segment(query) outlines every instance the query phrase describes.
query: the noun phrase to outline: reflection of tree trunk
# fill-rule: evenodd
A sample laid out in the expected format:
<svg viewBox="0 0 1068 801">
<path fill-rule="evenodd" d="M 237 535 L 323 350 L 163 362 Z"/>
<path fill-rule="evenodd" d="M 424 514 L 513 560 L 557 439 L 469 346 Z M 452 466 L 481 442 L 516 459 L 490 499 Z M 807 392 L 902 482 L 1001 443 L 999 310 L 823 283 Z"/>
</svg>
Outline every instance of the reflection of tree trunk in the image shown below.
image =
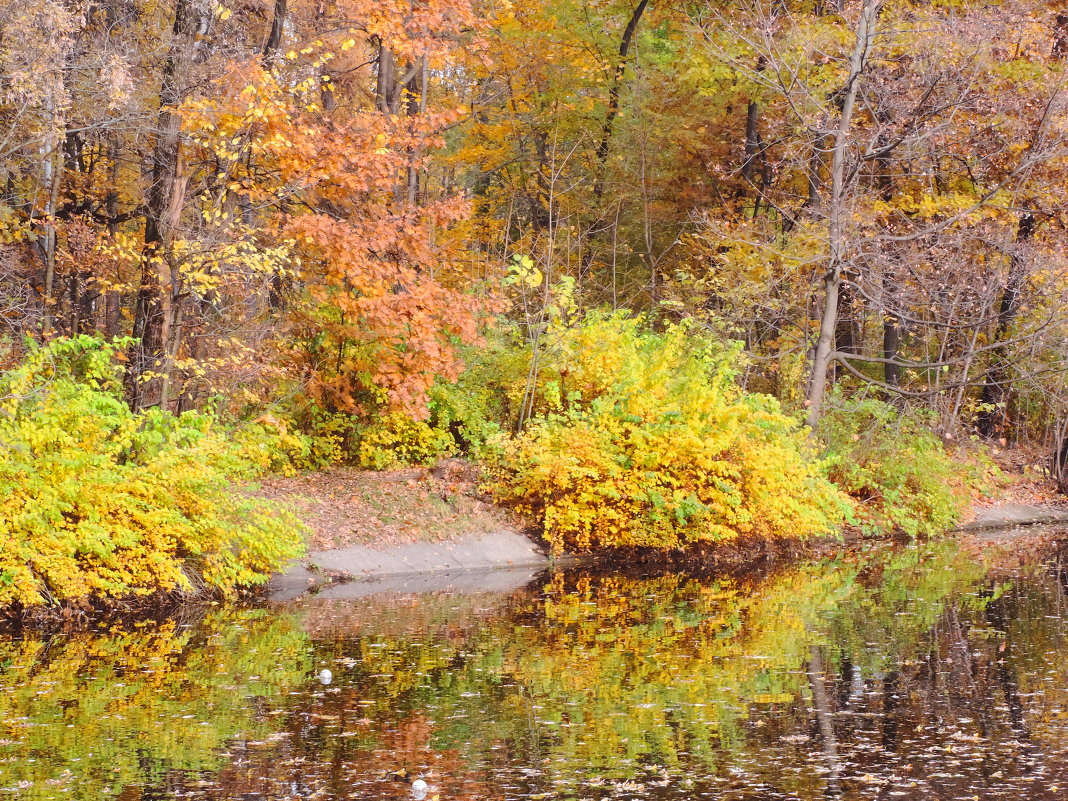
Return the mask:
<svg viewBox="0 0 1068 801">
<path fill-rule="evenodd" d="M 841 664 L 841 674 L 838 681 L 837 692 L 837 704 L 839 708 L 844 708 L 849 705 L 850 691 L 854 678 L 855 668 L 849 656 L 843 656 Z"/>
<path fill-rule="evenodd" d="M 1035 220 L 1033 212 L 1027 210 L 1019 218 L 1015 240 L 1015 248 L 1010 260 L 1009 271 L 999 308 L 993 342 L 1000 343 L 1008 339 L 1018 313 L 1027 276 L 1025 261 L 1020 252 L 1020 246 L 1030 240 L 1034 234 Z M 1007 404 L 1011 379 L 1011 364 L 1005 360 L 1002 348 L 994 348 L 993 353 L 994 362 L 985 375 L 981 396 L 982 406 L 977 422 L 980 433 L 988 437 L 1004 435 L 1007 419 Z"/>
<path fill-rule="evenodd" d="M 810 649 L 810 658 L 807 669 L 808 676 L 813 695 L 813 706 L 822 743 L 824 756 L 828 770 L 826 795 L 837 796 L 842 794 L 840 783 L 841 768 L 833 722 L 834 710 L 826 685 L 826 680 L 822 658 L 818 647 L 813 645 Z"/>
<path fill-rule="evenodd" d="M 1027 727 L 1018 684 L 1009 667 L 1012 646 L 1008 630 L 1008 623 L 1002 607 L 1003 597 L 988 601 L 986 608 L 987 621 L 992 628 L 1005 636 L 1004 648 L 996 660 L 995 672 L 1009 711 L 1010 725 L 1017 738 L 1025 741 L 1030 739 Z"/>
<path fill-rule="evenodd" d="M 898 671 L 890 671 L 883 680 L 882 734 L 881 738 L 883 747 L 889 752 L 896 751 L 898 739 L 897 709 L 899 705 L 898 693 L 900 677 Z"/>
</svg>

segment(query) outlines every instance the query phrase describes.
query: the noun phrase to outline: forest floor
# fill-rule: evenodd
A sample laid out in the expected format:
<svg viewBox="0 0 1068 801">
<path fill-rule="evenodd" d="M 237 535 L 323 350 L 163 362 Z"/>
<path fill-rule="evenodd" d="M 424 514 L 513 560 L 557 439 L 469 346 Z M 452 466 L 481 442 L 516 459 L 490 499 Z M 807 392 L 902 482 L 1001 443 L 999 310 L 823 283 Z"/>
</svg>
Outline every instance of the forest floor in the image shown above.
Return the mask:
<svg viewBox="0 0 1068 801">
<path fill-rule="evenodd" d="M 415 542 L 442 542 L 466 536 L 506 530 L 521 530 L 523 525 L 480 495 L 474 468 L 460 460 L 450 459 L 431 469 L 411 468 L 377 472 L 343 467 L 291 477 L 270 477 L 261 480 L 256 496 L 287 502 L 311 529 L 308 551 L 322 551 L 369 544 L 382 549 Z"/>
<path fill-rule="evenodd" d="M 1021 446 L 1008 449 L 991 451 L 991 457 L 999 472 L 988 481 L 989 490 L 979 493 L 973 493 L 971 509 L 960 522 L 964 524 L 989 516 L 996 508 L 1014 506 L 1028 506 L 1068 512 L 1068 497 L 1059 493 L 1047 470 L 1048 455 L 1044 449 L 1032 446 Z"/>
</svg>

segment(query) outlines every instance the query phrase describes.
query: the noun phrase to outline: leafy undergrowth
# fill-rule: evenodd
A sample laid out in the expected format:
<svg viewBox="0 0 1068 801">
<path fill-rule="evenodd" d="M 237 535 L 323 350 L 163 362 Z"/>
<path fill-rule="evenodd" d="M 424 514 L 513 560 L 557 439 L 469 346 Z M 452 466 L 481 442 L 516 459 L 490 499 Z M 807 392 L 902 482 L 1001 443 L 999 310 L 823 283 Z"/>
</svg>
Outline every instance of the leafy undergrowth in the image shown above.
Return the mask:
<svg viewBox="0 0 1068 801">
<path fill-rule="evenodd" d="M 53 342 L 30 351 L 21 365 L 0 377 L 0 543 L 0 607 L 66 606 L 164 592 L 233 594 L 241 588 L 263 583 L 273 571 L 302 550 L 299 522 L 282 508 L 259 499 L 232 497 L 232 482 L 253 476 L 258 470 L 211 415 L 189 412 L 177 416 L 154 408 L 134 413 L 122 398 L 122 374 L 116 355 L 129 341 L 109 343 L 85 335 Z"/>
<path fill-rule="evenodd" d="M 970 520 L 978 509 L 1006 504 L 1057 506 L 1066 505 L 1048 474 L 1044 453 L 1035 448 L 1017 448 L 1007 451 L 974 440 L 945 442 L 934 433 L 934 422 L 929 413 L 912 409 L 902 411 L 878 399 L 858 397 L 844 399 L 836 392 L 830 399 L 820 430 L 831 479 L 854 499 L 856 524 L 868 536 L 900 531 L 912 537 L 936 536 Z"/>
<path fill-rule="evenodd" d="M 854 499 L 856 521 L 864 534 L 876 534 L 900 531 L 912 537 L 935 535 L 953 527 L 967 506 L 967 496 L 959 487 L 964 469 L 952 459 L 925 419 L 917 413 L 901 413 L 894 406 L 876 399 L 843 399 L 833 396 L 820 424 L 819 435 L 825 446 L 830 479 Z"/>
<path fill-rule="evenodd" d="M 546 410 L 517 437 L 506 439 L 492 468 L 492 488 L 500 502 L 538 520 L 554 551 L 585 551 L 626 547 L 676 548 L 699 542 L 805 539 L 835 534 L 848 513 L 848 501 L 826 478 L 823 464 L 811 454 L 804 429 L 771 397 L 743 391 L 736 382 L 738 344 L 712 341 L 695 326 L 679 324 L 657 334 L 643 327 L 641 320 L 617 314 L 591 314 L 578 325 L 554 331 L 553 352 L 546 352 L 544 372 L 557 380 L 544 386 Z"/>
<path fill-rule="evenodd" d="M 514 528 L 515 524 L 504 511 L 479 498 L 474 484 L 454 459 L 444 463 L 445 469 L 431 471 L 419 468 L 389 470 L 377 472 L 343 467 L 296 476 L 263 478 L 251 493 L 258 497 L 282 501 L 296 510 L 309 529 L 309 550 L 322 550 L 357 545 L 384 547 L 416 541 L 443 541 L 464 535 Z"/>
</svg>

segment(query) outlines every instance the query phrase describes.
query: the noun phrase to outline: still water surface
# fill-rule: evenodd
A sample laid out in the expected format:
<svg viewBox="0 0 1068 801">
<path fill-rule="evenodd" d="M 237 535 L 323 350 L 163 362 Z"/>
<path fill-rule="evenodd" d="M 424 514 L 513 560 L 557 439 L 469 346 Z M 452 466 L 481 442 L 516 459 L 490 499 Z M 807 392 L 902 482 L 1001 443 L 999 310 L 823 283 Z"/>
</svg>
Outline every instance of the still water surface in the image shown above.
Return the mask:
<svg viewBox="0 0 1068 801">
<path fill-rule="evenodd" d="M 596 574 L 582 571 L 546 575 L 512 592 L 306 601 L 251 609 L 216 608 L 188 618 L 50 637 L 23 634 L 0 639 L 0 799 L 406 799 L 421 774 L 431 787 L 427 798 L 452 799 L 954 799 L 1068 799 L 1068 570 L 1054 554 L 1036 557 L 1024 568 L 991 567 L 942 545 L 863 553 L 738 576 Z M 329 685 L 317 678 L 324 668 L 333 674 Z"/>
</svg>

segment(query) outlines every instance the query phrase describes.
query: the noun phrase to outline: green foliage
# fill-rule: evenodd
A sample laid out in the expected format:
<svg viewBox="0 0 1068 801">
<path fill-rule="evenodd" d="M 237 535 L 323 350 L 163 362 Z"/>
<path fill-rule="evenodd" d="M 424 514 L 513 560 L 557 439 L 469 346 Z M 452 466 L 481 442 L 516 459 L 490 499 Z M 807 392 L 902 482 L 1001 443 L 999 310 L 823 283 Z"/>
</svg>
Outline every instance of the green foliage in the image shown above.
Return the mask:
<svg viewBox="0 0 1068 801">
<path fill-rule="evenodd" d="M 499 445 L 502 431 L 513 429 L 518 418 L 518 411 L 530 368 L 530 350 L 518 344 L 517 333 L 502 320 L 480 346 L 466 349 L 463 353 L 466 368 L 455 382 L 439 382 L 430 392 L 430 422 L 433 427 L 450 433 L 455 441 L 457 449 L 475 457 L 493 458 Z"/>
<path fill-rule="evenodd" d="M 847 512 L 847 501 L 824 477 L 822 465 L 807 454 L 805 435 L 795 420 L 783 413 L 774 398 L 742 392 L 735 382 L 736 345 L 726 346 L 706 338 L 695 326 L 680 323 L 656 335 L 622 314 L 592 314 L 576 327 L 555 332 L 543 374 L 554 377 L 545 384 L 540 404 L 557 408 L 537 418 L 523 433 L 504 444 L 501 457 L 493 466 L 493 489 L 500 501 L 538 519 L 554 550 L 583 550 L 619 546 L 677 547 L 687 543 L 743 537 L 766 539 L 801 538 L 834 533 Z"/>
<path fill-rule="evenodd" d="M 464 452 L 476 458 L 490 455 L 493 445 L 499 438 L 501 431 L 499 408 L 495 402 L 494 389 L 491 385 L 479 385 L 469 377 L 465 381 L 466 372 L 459 382 L 452 384 L 440 383 L 430 390 L 430 424 L 434 429 L 447 434 L 452 441 L 454 450 Z"/>
<path fill-rule="evenodd" d="M 311 668 L 307 652 L 307 637 L 290 618 L 224 607 L 189 625 L 174 620 L 154 621 L 148 625 L 50 638 L 27 637 L 0 641 L 0 662 L 5 692 L 0 693 L 0 714 L 7 723 L 5 735 L 6 758 L 0 761 L 0 786 L 21 788 L 16 797 L 35 800 L 60 797 L 90 801 L 123 795 L 124 789 L 148 781 L 158 781 L 169 772 L 218 770 L 225 766 L 224 746 L 234 738 L 256 739 L 272 732 L 271 720 L 261 713 L 267 699 L 286 698 L 289 690 L 305 681 Z"/>
<path fill-rule="evenodd" d="M 239 428 L 235 434 L 235 440 L 244 456 L 266 471 L 292 477 L 300 472 L 326 469 L 343 459 L 343 437 L 339 431 L 341 420 L 337 425 L 322 427 L 312 433 L 301 431 L 291 421 L 268 414 L 263 414 L 250 423 Z M 349 417 L 339 414 L 329 416 L 335 418 Z"/>
<path fill-rule="evenodd" d="M 357 450 L 357 463 L 362 467 L 379 470 L 405 465 L 420 464 L 430 464 L 453 452 L 455 444 L 449 432 L 434 428 L 426 422 L 415 420 L 401 412 L 393 412 L 384 415 L 362 433 Z"/>
<path fill-rule="evenodd" d="M 960 471 L 947 454 L 941 442 L 930 430 L 930 421 L 916 411 L 901 413 L 888 403 L 870 398 L 844 399 L 838 394 L 829 399 L 819 432 L 826 446 L 830 479 L 856 500 L 856 517 L 864 532 L 870 534 L 899 530 L 911 536 L 928 536 L 940 533 L 951 527 L 962 512 L 963 499 L 952 487 Z"/>
<path fill-rule="evenodd" d="M 169 590 L 192 591 L 200 583 L 224 593 L 265 581 L 270 573 L 302 550 L 298 524 L 289 514 L 267 503 L 230 492 L 233 480 L 252 476 L 257 469 L 211 415 L 189 412 L 177 416 L 154 408 L 134 414 L 122 399 L 121 372 L 115 356 L 129 341 L 109 342 L 83 335 L 31 347 L 22 364 L 0 377 L 0 498 L 0 606 L 66 602 Z"/>
</svg>

